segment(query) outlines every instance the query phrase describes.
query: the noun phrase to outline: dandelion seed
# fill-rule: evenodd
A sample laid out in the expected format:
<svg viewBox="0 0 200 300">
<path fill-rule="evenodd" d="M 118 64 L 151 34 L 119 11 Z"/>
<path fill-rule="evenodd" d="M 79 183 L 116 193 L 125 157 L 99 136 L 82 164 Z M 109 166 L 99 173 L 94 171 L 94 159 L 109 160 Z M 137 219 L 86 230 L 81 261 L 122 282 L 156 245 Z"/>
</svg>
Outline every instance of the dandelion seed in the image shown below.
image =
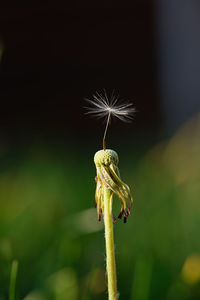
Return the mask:
<svg viewBox="0 0 200 300">
<path fill-rule="evenodd" d="M 103 141 L 103 148 L 105 151 L 106 147 L 106 137 L 107 131 L 111 118 L 111 116 L 115 117 L 125 122 L 129 122 L 133 119 L 133 115 L 135 111 L 135 108 L 134 108 L 132 103 L 126 103 L 118 104 L 119 98 L 119 96 L 115 96 L 113 92 L 109 100 L 106 92 L 104 90 L 104 94 L 98 93 L 94 94 L 92 100 L 88 99 L 86 99 L 91 105 L 91 107 L 86 107 L 87 111 L 87 114 L 91 114 L 99 118 L 107 118 L 106 125 L 104 132 Z"/>
</svg>

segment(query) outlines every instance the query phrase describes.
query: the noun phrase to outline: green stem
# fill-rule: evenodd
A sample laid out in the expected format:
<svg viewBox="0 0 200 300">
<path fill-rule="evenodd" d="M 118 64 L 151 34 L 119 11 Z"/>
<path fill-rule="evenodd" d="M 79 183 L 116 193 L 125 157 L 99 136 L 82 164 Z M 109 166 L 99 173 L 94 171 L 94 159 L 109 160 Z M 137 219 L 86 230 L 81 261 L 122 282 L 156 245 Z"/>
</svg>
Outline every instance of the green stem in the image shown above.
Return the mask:
<svg viewBox="0 0 200 300">
<path fill-rule="evenodd" d="M 115 257 L 114 244 L 113 223 L 111 215 L 110 207 L 111 207 L 110 203 L 111 199 L 111 191 L 104 186 L 104 218 L 105 232 L 106 252 L 106 264 L 107 270 L 108 288 L 109 300 L 117 300 L 117 283 L 116 272 Z"/>
<path fill-rule="evenodd" d="M 15 288 L 17 275 L 18 267 L 18 261 L 14 260 L 12 263 L 11 269 L 10 282 L 9 296 L 9 300 L 14 300 L 15 298 Z"/>
</svg>

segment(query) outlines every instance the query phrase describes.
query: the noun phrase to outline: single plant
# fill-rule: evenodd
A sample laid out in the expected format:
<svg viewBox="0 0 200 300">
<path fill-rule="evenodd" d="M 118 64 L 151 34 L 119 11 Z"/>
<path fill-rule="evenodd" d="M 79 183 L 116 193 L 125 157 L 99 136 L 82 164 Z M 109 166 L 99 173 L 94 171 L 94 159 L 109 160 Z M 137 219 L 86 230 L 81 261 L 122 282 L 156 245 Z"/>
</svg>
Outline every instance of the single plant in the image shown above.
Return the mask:
<svg viewBox="0 0 200 300">
<path fill-rule="evenodd" d="M 135 110 L 131 103 L 118 105 L 117 103 L 118 99 L 112 93 L 111 99 L 109 100 L 106 93 L 102 94 L 96 93 L 92 100 L 88 100 L 92 107 L 88 107 L 88 113 L 100 117 L 107 117 L 106 125 L 103 137 L 103 149 L 95 153 L 94 160 L 97 172 L 96 181 L 96 188 L 95 197 L 98 219 L 100 221 L 102 216 L 104 217 L 106 252 L 106 263 L 108 286 L 108 290 L 109 300 L 117 300 L 119 295 L 117 289 L 117 283 L 115 259 L 114 240 L 113 225 L 116 221 L 112 211 L 112 203 L 114 194 L 118 196 L 121 201 L 121 209 L 118 217 L 119 219 L 123 218 L 125 224 L 130 213 L 130 209 L 133 202 L 129 187 L 121 180 L 118 165 L 119 160 L 118 155 L 114 150 L 106 149 L 106 137 L 107 131 L 111 118 L 111 116 L 116 117 L 123 121 L 130 121 L 132 118 Z"/>
</svg>

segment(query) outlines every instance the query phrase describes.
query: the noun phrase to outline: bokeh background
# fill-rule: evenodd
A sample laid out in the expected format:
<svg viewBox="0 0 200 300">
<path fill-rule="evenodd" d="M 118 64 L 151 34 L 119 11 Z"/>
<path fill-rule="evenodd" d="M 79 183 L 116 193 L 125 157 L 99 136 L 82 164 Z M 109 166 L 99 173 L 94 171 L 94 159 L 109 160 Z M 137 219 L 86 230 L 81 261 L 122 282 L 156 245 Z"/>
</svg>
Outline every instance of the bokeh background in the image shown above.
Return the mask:
<svg viewBox="0 0 200 300">
<path fill-rule="evenodd" d="M 200 300 L 200 97 L 200 5 L 198 0 L 138 0 L 122 4 L 112 1 L 94 2 L 87 0 L 82 3 L 62 1 L 15 1 L 9 0 L 0 4 L 0 300 L 8 299 L 11 267 L 13 260 L 17 260 L 19 264 L 16 286 L 16 299 L 33 300 L 77 300 L 107 299 L 103 223 L 97 222 L 94 206 L 95 174 L 93 155 L 101 146 L 104 126 L 102 122 L 91 118 L 84 114 L 85 98 L 91 98 L 94 93 L 106 89 L 109 95 L 114 89 L 119 97 L 134 102 L 137 112 L 131 125 L 113 120 L 108 133 L 108 146 L 118 152 L 120 159 L 120 169 L 123 180 L 130 186 L 135 199 L 134 209 L 126 225 L 119 221 L 115 224 L 115 238 L 118 284 L 120 299 L 141 300 Z M 114 200 L 116 215 L 119 209 L 119 199 Z"/>
</svg>

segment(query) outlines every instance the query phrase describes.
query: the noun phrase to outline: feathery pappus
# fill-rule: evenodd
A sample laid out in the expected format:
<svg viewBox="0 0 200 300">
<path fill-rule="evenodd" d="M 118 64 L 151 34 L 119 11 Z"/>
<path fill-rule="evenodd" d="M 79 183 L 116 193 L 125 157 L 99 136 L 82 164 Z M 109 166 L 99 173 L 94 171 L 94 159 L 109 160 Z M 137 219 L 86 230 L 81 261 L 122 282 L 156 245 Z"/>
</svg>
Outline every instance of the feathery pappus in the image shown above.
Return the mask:
<svg viewBox="0 0 200 300">
<path fill-rule="evenodd" d="M 135 108 L 134 108 L 132 103 L 124 103 L 118 104 L 119 102 L 119 96 L 115 96 L 113 92 L 109 100 L 107 93 L 105 91 L 104 94 L 96 92 L 97 93 L 93 95 L 93 99 L 85 99 L 93 106 L 85 108 L 88 110 L 87 114 L 92 114 L 97 117 L 101 118 L 106 117 L 112 114 L 115 118 L 116 117 L 122 121 L 127 122 L 131 121 L 133 119 L 133 115 L 135 111 Z"/>
<path fill-rule="evenodd" d="M 103 140 L 103 145 L 104 151 L 106 148 L 106 142 L 105 142 L 107 130 L 111 119 L 111 116 L 115 117 L 125 122 L 130 122 L 133 118 L 133 116 L 135 112 L 135 108 L 134 108 L 132 103 L 119 103 L 119 96 L 115 96 L 113 92 L 110 98 L 108 98 L 108 96 L 106 92 L 104 90 L 104 94 L 96 92 L 97 93 L 93 95 L 93 99 L 86 99 L 91 105 L 91 107 L 86 107 L 87 111 L 87 113 L 99 118 L 107 118 L 106 126 L 105 128 Z"/>
</svg>

